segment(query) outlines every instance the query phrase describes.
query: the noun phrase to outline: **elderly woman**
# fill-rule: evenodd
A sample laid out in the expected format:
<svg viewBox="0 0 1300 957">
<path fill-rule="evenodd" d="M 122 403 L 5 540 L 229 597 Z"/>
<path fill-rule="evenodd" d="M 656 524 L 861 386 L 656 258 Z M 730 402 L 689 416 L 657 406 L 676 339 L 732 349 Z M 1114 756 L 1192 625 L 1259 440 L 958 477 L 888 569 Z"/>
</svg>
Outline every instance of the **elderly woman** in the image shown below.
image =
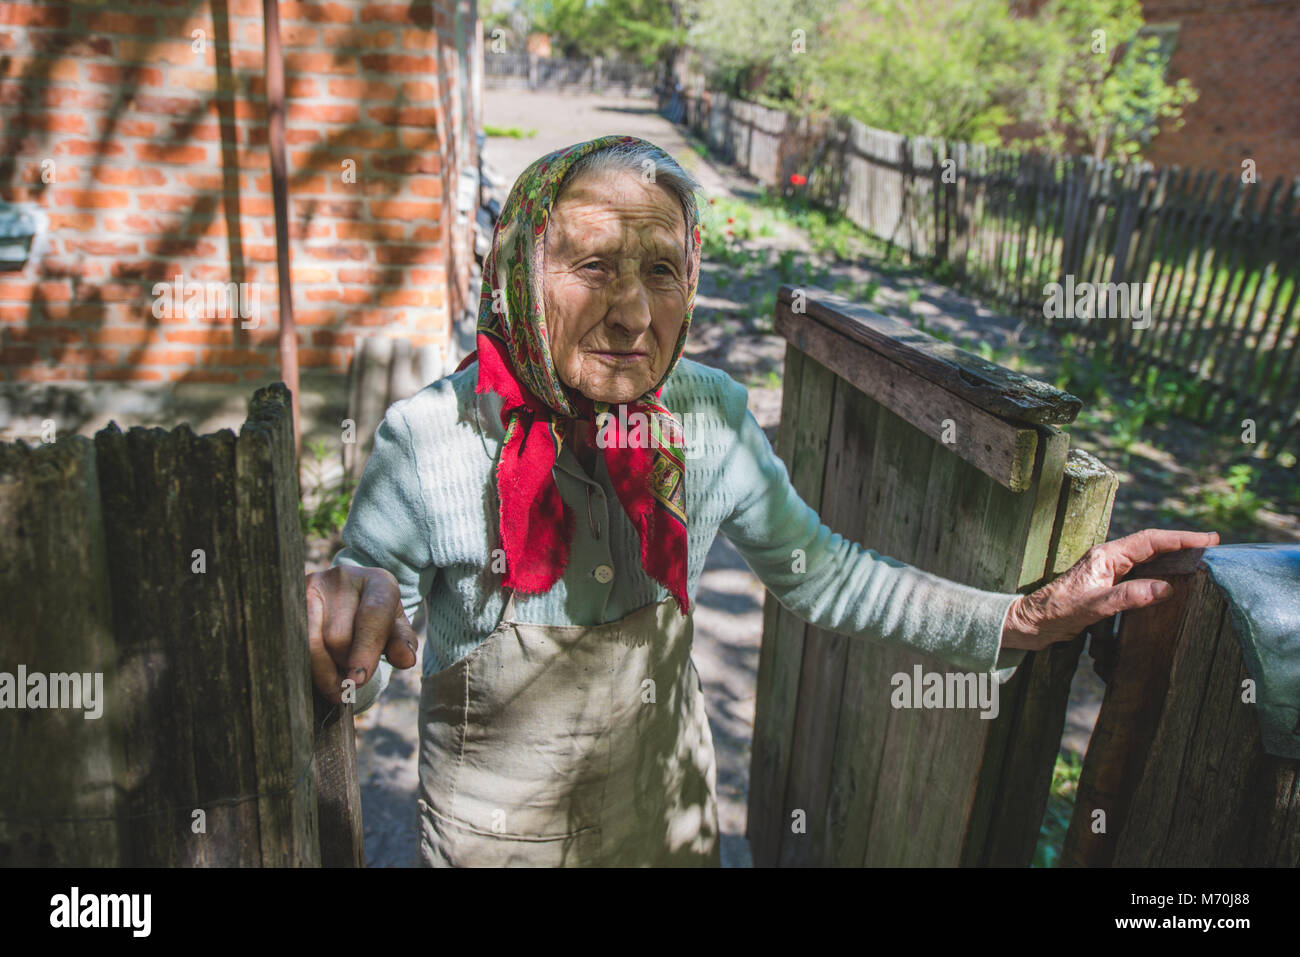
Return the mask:
<svg viewBox="0 0 1300 957">
<path fill-rule="evenodd" d="M 746 390 L 724 373 L 683 358 L 700 270 L 700 233 L 694 183 L 662 149 L 632 136 L 606 136 L 545 155 L 519 176 L 505 205 L 484 270 L 476 350 L 457 371 L 388 410 L 357 492 L 333 569 L 309 577 L 307 595 L 314 681 L 335 702 L 354 688 L 358 709 L 372 701 L 393 667 L 413 667 L 418 640 L 409 622 L 423 599 L 429 608 L 420 711 L 421 861 L 428 865 L 717 865 L 719 849 L 712 742 L 691 652 L 693 600 L 710 543 L 721 529 L 784 607 L 819 627 L 867 640 L 895 642 L 941 656 L 959 669 L 1008 676 L 1027 650 L 1070 638 L 1095 620 L 1163 598 L 1167 583 L 1116 580 L 1155 552 L 1214 544 L 1216 535 L 1149 531 L 1095 548 L 1063 577 L 1028 596 L 985 592 L 925 573 L 835 535 L 801 499 L 748 408 Z"/>
</svg>

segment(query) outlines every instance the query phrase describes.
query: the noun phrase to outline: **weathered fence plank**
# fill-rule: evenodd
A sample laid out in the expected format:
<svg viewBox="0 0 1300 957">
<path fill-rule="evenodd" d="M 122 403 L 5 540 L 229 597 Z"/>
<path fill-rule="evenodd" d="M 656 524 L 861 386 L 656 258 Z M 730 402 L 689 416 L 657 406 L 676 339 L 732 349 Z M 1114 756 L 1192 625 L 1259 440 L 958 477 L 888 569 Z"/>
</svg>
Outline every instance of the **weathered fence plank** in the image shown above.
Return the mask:
<svg viewBox="0 0 1300 957">
<path fill-rule="evenodd" d="M 119 692 L 94 445 L 82 437 L 29 449 L 24 444 L 0 445 L 0 592 L 7 597 L 0 618 L 0 670 L 19 683 L 20 668 L 44 674 L 103 674 L 98 717 L 87 718 L 84 707 L 4 711 L 0 730 L 0 866 L 110 866 L 119 860 L 124 839 L 117 813 L 120 792 L 115 770 L 122 765 L 121 736 L 104 698 L 115 699 Z"/>
<path fill-rule="evenodd" d="M 337 731 L 315 740 L 306 630 L 303 556 L 290 399 L 283 384 L 258 390 L 239 438 L 228 431 L 198 437 L 185 425 L 172 431 L 103 429 L 92 443 L 74 436 L 44 447 L 0 446 L 0 572 L 8 594 L 26 595 L 0 633 L 0 672 L 12 661 L 41 672 L 103 672 L 103 717 L 83 721 L 79 711 L 8 712 L 0 741 L 0 862 L 119 866 L 312 866 L 322 862 L 360 864 L 360 829 L 350 711 L 344 711 Z M 352 761 L 352 789 L 323 788 L 327 802 L 317 809 L 318 775 Z"/>
</svg>

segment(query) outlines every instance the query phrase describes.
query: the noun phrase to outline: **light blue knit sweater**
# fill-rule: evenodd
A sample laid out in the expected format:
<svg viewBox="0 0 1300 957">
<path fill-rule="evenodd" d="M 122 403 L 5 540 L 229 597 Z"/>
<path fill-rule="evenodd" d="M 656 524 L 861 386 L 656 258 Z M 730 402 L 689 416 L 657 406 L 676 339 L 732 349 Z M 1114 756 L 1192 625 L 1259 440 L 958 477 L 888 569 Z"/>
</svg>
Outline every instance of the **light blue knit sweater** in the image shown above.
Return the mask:
<svg viewBox="0 0 1300 957">
<path fill-rule="evenodd" d="M 1007 681 L 1024 656 L 1020 650 L 1000 650 L 1002 626 L 1015 595 L 979 590 L 929 574 L 845 539 L 825 526 L 790 484 L 788 472 L 747 407 L 747 390 L 723 372 L 682 357 L 665 385 L 661 400 L 687 427 L 688 592 L 693 606 L 707 551 L 719 530 L 728 537 L 757 576 L 787 609 L 821 628 L 866 639 L 896 642 L 937 655 L 964 671 L 992 672 Z M 477 363 L 392 406 L 378 430 L 342 536 L 345 545 L 333 563 L 386 568 L 397 578 L 408 619 L 427 596 L 428 627 L 423 657 L 423 674 L 433 675 L 468 653 L 493 631 L 505 607 L 501 555 L 493 570 L 498 508 L 492 470 L 503 436 L 497 395 L 476 396 Z M 600 455 L 594 480 L 566 446 L 553 471 L 562 497 L 575 512 L 575 533 L 565 574 L 547 594 L 516 596 L 517 621 L 579 626 L 614 621 L 669 594 L 640 568 L 638 535 L 619 503 Z M 392 668 L 384 661 L 379 676 L 358 690 L 357 710 L 365 710 L 386 684 Z"/>
</svg>

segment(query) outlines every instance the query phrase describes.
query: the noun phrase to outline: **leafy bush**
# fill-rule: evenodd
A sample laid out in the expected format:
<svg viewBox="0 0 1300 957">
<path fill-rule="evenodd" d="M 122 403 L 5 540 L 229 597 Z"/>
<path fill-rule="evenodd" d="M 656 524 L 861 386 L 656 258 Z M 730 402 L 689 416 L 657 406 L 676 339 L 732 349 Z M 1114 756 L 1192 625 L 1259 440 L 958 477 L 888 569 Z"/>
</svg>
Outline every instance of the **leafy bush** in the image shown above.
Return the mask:
<svg viewBox="0 0 1300 957">
<path fill-rule="evenodd" d="M 305 470 L 311 473 L 309 483 L 305 482 L 299 504 L 300 524 L 305 537 L 332 538 L 338 534 L 346 522 L 350 510 L 355 484 L 345 478 L 337 484 L 328 483 L 324 477 L 324 461 L 328 453 L 328 446 L 322 439 L 307 444 L 311 459 L 304 461 Z"/>
<path fill-rule="evenodd" d="M 1263 502 L 1251 487 L 1257 478 L 1253 465 L 1241 463 L 1232 466 L 1225 481 L 1229 489 L 1227 493 L 1213 488 L 1202 489 L 1196 507 L 1199 515 L 1205 519 L 1229 525 L 1247 524 L 1255 520 Z"/>
</svg>

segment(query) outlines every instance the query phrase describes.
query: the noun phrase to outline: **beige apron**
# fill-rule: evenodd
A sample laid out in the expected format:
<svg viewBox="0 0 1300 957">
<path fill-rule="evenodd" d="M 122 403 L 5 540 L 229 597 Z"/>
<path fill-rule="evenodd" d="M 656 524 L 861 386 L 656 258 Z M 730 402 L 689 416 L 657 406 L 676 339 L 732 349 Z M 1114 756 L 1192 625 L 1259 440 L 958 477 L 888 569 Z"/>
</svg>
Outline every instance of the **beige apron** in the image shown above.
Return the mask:
<svg viewBox="0 0 1300 957">
<path fill-rule="evenodd" d="M 637 610 L 618 621 L 592 626 L 549 626 L 514 621 L 514 593 L 510 595 L 499 626 L 471 653 L 437 674 L 423 678 L 420 706 L 420 861 L 425 866 L 720 866 L 715 757 L 699 677 L 690 657 L 694 618 L 681 616 L 672 597 Z"/>
</svg>

